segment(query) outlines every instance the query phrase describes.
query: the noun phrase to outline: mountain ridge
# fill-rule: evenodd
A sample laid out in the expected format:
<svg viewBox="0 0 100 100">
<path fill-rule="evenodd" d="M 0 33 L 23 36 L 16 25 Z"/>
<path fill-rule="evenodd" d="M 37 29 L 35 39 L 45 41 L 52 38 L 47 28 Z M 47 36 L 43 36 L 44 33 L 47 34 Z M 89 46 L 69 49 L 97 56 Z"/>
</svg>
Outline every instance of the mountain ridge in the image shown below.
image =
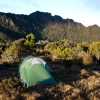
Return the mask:
<svg viewBox="0 0 100 100">
<path fill-rule="evenodd" d="M 72 19 L 63 19 L 61 16 L 57 15 L 52 16 L 52 14 L 47 12 L 43 12 L 37 11 L 35 12 L 34 12 L 28 15 L 20 14 L 8 13 L 0 12 L 0 33 L 2 33 L 4 34 L 9 38 L 13 40 L 18 39 L 24 37 L 28 34 L 31 33 L 35 34 L 36 38 L 35 41 L 41 40 L 58 41 L 56 40 L 66 39 L 74 41 L 76 41 L 78 39 L 78 40 L 79 42 L 81 38 L 79 38 L 79 40 L 77 36 L 74 36 L 76 34 L 76 30 L 79 34 L 77 35 L 80 35 L 82 38 L 83 31 L 85 32 L 85 31 L 89 34 L 91 34 L 91 32 L 87 32 L 88 28 L 89 28 L 90 31 L 94 26 L 98 27 L 98 31 L 96 34 L 99 32 L 100 32 L 100 27 L 98 25 L 94 25 L 90 26 L 87 27 L 80 23 L 76 22 Z M 77 38 L 76 39 L 76 40 L 72 40 L 74 39 L 73 36 Z M 86 36 L 83 36 L 84 37 L 86 38 Z M 84 39 L 86 40 L 88 39 Z"/>
</svg>

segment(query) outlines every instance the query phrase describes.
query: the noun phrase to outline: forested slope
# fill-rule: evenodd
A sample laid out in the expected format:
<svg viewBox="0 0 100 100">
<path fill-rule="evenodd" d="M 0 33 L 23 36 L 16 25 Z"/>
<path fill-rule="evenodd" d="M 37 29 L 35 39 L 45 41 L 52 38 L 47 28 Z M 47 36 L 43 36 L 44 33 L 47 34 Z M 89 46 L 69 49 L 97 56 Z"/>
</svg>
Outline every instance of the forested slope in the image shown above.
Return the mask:
<svg viewBox="0 0 100 100">
<path fill-rule="evenodd" d="M 41 12 L 37 11 L 33 13 L 32 13 L 29 15 L 25 15 L 21 14 L 21 15 L 9 13 L 6 13 L 0 12 L 0 38 L 2 38 L 1 32 L 5 37 L 6 37 L 12 40 L 18 39 L 26 36 L 27 34 L 32 33 L 36 36 L 35 41 L 44 40 L 53 41 L 62 40 L 64 39 L 69 40 L 75 43 L 75 44 L 78 43 L 86 41 L 88 42 L 99 41 L 100 39 L 100 27 L 96 25 L 94 25 L 86 27 L 80 23 L 76 22 L 72 19 L 64 19 L 58 15 L 52 16 L 51 13 L 45 12 Z"/>
</svg>

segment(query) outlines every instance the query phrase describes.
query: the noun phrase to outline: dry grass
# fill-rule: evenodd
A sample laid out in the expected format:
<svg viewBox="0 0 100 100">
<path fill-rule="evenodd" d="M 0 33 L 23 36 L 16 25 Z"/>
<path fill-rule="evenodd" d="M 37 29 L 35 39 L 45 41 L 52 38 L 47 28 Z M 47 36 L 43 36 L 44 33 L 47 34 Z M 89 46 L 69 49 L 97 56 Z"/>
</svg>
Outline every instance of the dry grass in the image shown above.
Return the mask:
<svg viewBox="0 0 100 100">
<path fill-rule="evenodd" d="M 65 68 L 62 64 L 54 63 L 48 63 L 48 65 L 52 71 L 52 74 L 54 78 L 57 82 L 57 84 L 55 85 L 43 85 L 45 84 L 34 85 L 30 87 L 23 87 L 22 83 L 20 81 L 17 77 L 17 76 L 12 75 L 12 72 L 17 73 L 18 69 L 17 65 L 14 65 L 14 64 L 10 67 L 6 69 L 0 71 L 0 100 L 100 100 L 100 72 L 98 71 L 87 69 L 89 68 L 82 69 L 78 66 L 73 65 L 68 68 Z"/>
</svg>

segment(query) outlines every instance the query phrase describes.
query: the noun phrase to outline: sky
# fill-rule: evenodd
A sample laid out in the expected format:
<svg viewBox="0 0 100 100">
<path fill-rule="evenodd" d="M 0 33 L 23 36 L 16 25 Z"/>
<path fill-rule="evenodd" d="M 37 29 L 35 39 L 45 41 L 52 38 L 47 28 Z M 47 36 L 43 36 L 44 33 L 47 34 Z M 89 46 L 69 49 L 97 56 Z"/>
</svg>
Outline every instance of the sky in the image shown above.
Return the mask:
<svg viewBox="0 0 100 100">
<path fill-rule="evenodd" d="M 100 26 L 100 0 L 3 0 L 1 1 L 0 2 L 0 12 L 8 13 L 8 12 L 16 14 L 23 14 L 28 15 L 34 12 L 38 11 L 51 13 L 53 15 L 51 16 L 58 15 L 62 17 L 62 18 L 67 19 L 67 18 L 72 19 L 76 22 L 82 23 L 84 26 L 88 26 L 96 24 L 96 25 Z"/>
</svg>

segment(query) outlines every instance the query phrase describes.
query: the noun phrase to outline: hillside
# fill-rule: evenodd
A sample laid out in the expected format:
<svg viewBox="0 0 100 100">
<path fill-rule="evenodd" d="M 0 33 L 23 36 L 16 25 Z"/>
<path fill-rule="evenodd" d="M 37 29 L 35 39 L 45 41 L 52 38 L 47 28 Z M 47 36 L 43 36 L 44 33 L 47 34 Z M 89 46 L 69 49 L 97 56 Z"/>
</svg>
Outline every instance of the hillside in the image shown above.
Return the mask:
<svg viewBox="0 0 100 100">
<path fill-rule="evenodd" d="M 43 12 L 35 11 L 37 12 L 32 13 L 28 15 L 22 15 L 24 14 L 18 15 L 19 14 L 6 13 L 0 12 L 0 38 L 2 38 L 3 34 L 6 38 L 4 39 L 8 39 L 8 38 L 12 40 L 18 39 L 26 36 L 26 34 L 33 33 L 35 34 L 36 38 L 35 38 L 36 40 L 35 41 L 41 40 L 45 40 L 54 41 L 66 39 L 75 42 L 73 43 L 78 43 L 84 41 L 90 42 L 95 41 L 96 41 L 100 40 L 100 36 L 99 35 L 100 31 L 100 27 L 96 25 L 91 26 L 87 27 L 86 27 L 80 23 L 76 22 L 72 19 L 64 19 L 58 15 L 52 16 L 51 13 Z"/>
</svg>

